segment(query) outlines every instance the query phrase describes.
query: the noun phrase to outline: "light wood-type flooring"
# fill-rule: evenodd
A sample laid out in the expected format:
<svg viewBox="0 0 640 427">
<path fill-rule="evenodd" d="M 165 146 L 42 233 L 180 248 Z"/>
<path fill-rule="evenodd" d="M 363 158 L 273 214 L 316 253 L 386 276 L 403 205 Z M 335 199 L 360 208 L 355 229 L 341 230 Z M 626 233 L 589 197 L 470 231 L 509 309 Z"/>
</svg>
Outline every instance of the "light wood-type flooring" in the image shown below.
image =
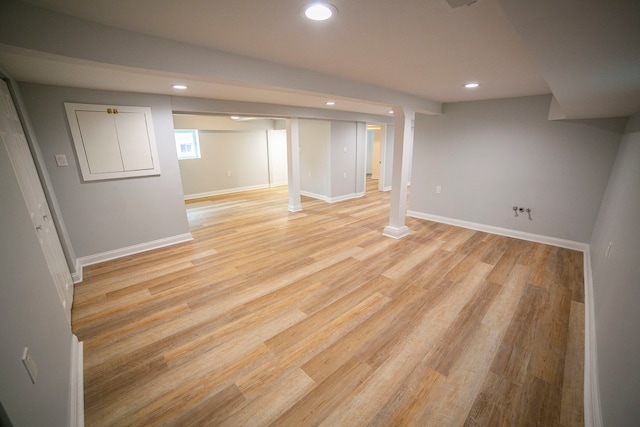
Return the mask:
<svg viewBox="0 0 640 427">
<path fill-rule="evenodd" d="M 286 187 L 220 196 L 187 204 L 193 241 L 86 267 L 84 281 L 76 287 L 72 328 L 83 343 L 86 426 L 142 425 L 209 426 L 500 426 L 583 426 L 584 295 L 582 253 L 407 217 L 411 234 L 400 241 L 380 235 L 388 222 L 389 194 L 375 191 L 375 181 L 370 181 L 366 197 L 332 204 L 303 197 L 303 212 L 288 213 Z"/>
</svg>

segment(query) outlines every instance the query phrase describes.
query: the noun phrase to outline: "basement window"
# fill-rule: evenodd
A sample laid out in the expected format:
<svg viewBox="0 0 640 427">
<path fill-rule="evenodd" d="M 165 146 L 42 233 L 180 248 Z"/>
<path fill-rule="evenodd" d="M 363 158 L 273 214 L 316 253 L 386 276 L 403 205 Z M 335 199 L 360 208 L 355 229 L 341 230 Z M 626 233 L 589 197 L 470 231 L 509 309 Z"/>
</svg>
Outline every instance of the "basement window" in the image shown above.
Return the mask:
<svg viewBox="0 0 640 427">
<path fill-rule="evenodd" d="M 174 130 L 178 160 L 193 159 L 201 158 L 200 153 L 198 135 L 198 130 Z"/>
</svg>

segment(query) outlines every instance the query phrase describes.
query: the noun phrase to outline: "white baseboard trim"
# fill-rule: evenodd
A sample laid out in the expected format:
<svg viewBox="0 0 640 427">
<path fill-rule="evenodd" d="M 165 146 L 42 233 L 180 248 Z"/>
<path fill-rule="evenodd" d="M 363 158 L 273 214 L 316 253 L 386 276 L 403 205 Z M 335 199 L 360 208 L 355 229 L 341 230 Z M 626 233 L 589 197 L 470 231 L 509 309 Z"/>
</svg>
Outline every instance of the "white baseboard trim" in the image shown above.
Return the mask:
<svg viewBox="0 0 640 427">
<path fill-rule="evenodd" d="M 83 343 L 79 341 L 76 335 L 72 335 L 70 386 L 70 407 L 69 411 L 71 427 L 84 427 L 84 399 L 83 376 Z"/>
<path fill-rule="evenodd" d="M 260 185 L 241 187 L 213 191 L 207 192 L 184 195 L 184 200 L 191 200 L 210 197 L 221 195 L 241 192 L 255 190 L 271 188 L 269 184 L 260 184 Z"/>
<path fill-rule="evenodd" d="M 557 238 L 493 226 L 457 219 L 444 217 L 415 211 L 408 211 L 407 216 L 452 225 L 474 230 L 535 242 L 584 252 L 588 250 L 589 245 L 585 243 Z"/>
<path fill-rule="evenodd" d="M 330 197 L 311 192 L 305 191 L 301 191 L 300 194 L 305 196 L 324 201 L 328 203 L 335 203 L 347 200 L 363 197 L 365 194 L 365 192 L 355 193 L 334 197 Z"/>
<path fill-rule="evenodd" d="M 304 196 L 320 200 L 327 202 L 329 202 L 329 198 L 326 196 L 311 192 L 302 190 L 301 189 L 300 193 L 303 197 Z"/>
<path fill-rule="evenodd" d="M 365 191 L 360 193 L 353 193 L 341 196 L 334 197 L 329 199 L 329 203 L 334 203 L 349 200 L 363 197 L 365 195 Z"/>
<path fill-rule="evenodd" d="M 590 254 L 590 250 L 588 248 L 584 253 L 585 311 L 585 340 L 584 377 L 584 418 L 586 427 L 601 427 L 603 424 L 601 410 L 598 373 L 597 368 L 597 354 L 594 306 L 593 283 Z"/>
<path fill-rule="evenodd" d="M 396 239 L 400 239 L 410 234 L 407 226 L 398 227 L 386 226 L 383 231 L 383 236 L 391 237 Z"/>
<path fill-rule="evenodd" d="M 76 258 L 76 272 L 72 276 L 75 284 L 82 281 L 82 275 L 83 267 L 86 266 L 138 253 L 193 240 L 192 234 L 188 233 L 178 235 L 130 246 L 105 252 L 84 257 Z"/>
</svg>

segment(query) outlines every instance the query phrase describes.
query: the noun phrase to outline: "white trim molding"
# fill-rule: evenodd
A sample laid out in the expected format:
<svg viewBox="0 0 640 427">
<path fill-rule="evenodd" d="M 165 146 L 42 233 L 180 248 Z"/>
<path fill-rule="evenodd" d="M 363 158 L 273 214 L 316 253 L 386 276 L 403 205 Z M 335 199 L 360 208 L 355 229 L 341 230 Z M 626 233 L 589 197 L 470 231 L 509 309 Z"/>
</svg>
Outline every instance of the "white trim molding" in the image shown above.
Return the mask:
<svg viewBox="0 0 640 427">
<path fill-rule="evenodd" d="M 306 191 L 301 191 L 300 194 L 304 196 L 324 201 L 328 203 L 334 203 L 363 197 L 366 193 L 364 192 L 347 194 L 345 195 L 334 197 L 330 197 L 323 195 Z"/>
<path fill-rule="evenodd" d="M 70 379 L 70 402 L 69 415 L 70 421 L 69 425 L 72 427 L 84 427 L 84 398 L 83 375 L 83 342 L 79 341 L 76 335 L 72 335 L 72 339 Z"/>
<path fill-rule="evenodd" d="M 588 251 L 589 245 L 585 243 L 536 234 L 509 229 L 483 224 L 468 221 L 445 217 L 414 211 L 408 211 L 407 216 L 461 227 L 465 228 L 514 238 L 524 240 L 575 250 L 582 252 Z"/>
<path fill-rule="evenodd" d="M 383 230 L 383 231 L 382 235 L 385 236 L 397 239 L 400 239 L 405 237 L 410 234 L 409 229 L 407 226 L 398 227 L 386 226 Z"/>
<path fill-rule="evenodd" d="M 265 189 L 272 187 L 268 184 L 260 184 L 260 185 L 241 187 L 219 190 L 207 192 L 184 195 L 184 200 L 191 200 L 204 198 L 216 196 L 220 195 L 229 194 L 247 191 Z M 285 184 L 280 185 L 286 185 L 286 181 Z"/>
<path fill-rule="evenodd" d="M 304 196 L 320 200 L 327 202 L 329 202 L 329 197 L 315 193 L 307 191 L 301 190 L 300 193 L 303 197 Z"/>
<path fill-rule="evenodd" d="M 143 252 L 193 240 L 192 234 L 188 233 L 177 235 L 144 243 L 113 250 L 76 259 L 76 271 L 72 276 L 75 283 L 82 282 L 82 275 L 83 267 L 138 253 Z"/>
<path fill-rule="evenodd" d="M 584 418 L 586 427 L 601 427 L 603 424 L 601 409 L 597 363 L 596 328 L 595 324 L 593 283 L 590 254 L 590 250 L 588 248 L 584 253 L 584 276 L 585 298 L 585 323 L 584 386 Z"/>
</svg>

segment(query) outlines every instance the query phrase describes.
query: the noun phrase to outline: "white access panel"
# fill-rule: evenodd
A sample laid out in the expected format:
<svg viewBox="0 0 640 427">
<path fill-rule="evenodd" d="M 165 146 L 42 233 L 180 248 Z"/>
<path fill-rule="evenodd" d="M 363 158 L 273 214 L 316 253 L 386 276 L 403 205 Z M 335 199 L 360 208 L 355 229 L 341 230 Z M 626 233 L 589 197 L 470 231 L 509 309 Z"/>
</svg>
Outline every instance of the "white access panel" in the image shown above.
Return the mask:
<svg viewBox="0 0 640 427">
<path fill-rule="evenodd" d="M 160 170 L 150 107 L 114 106 L 87 104 L 64 103 L 82 175 L 85 181 L 136 177 L 160 174 Z"/>
<path fill-rule="evenodd" d="M 145 114 L 133 112 L 121 112 L 114 116 L 122 158 L 124 169 L 128 171 L 139 170 L 151 170 L 154 166 Z"/>
<path fill-rule="evenodd" d="M 100 174 L 124 171 L 123 163 L 118 142 L 118 136 L 112 115 L 107 115 L 105 112 L 76 110 L 75 112 L 81 133 L 83 153 L 79 152 L 79 156 L 84 155 L 88 164 L 89 170 L 91 174 Z"/>
</svg>

